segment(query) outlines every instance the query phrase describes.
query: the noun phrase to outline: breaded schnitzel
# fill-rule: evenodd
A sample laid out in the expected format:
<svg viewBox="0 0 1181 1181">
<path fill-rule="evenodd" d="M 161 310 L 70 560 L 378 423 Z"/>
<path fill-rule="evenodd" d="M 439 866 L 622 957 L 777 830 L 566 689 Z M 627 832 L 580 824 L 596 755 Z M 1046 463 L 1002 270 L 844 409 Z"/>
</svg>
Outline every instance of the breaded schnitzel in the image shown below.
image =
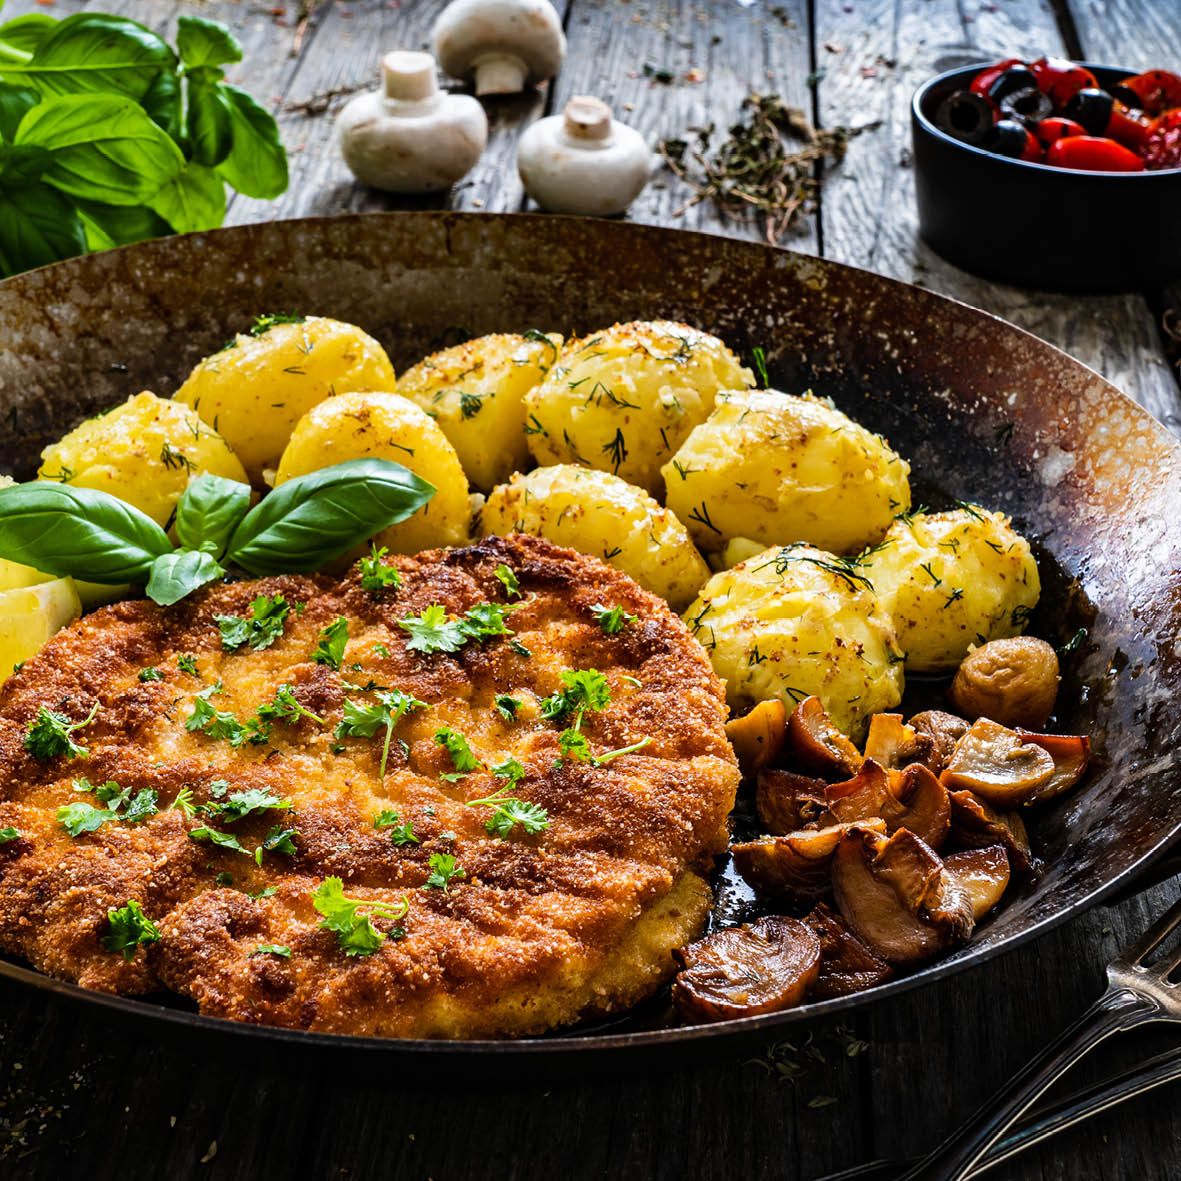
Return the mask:
<svg viewBox="0 0 1181 1181">
<path fill-rule="evenodd" d="M 135 600 L 100 609 L 61 632 L 0 689 L 0 826 L 20 834 L 0 845 L 0 946 L 50 974 L 125 995 L 171 988 L 212 1016 L 339 1033 L 451 1038 L 533 1034 L 636 1004 L 672 975 L 671 952 L 698 934 L 711 901 L 705 875 L 725 843 L 739 773 L 724 733 L 725 695 L 705 655 L 669 607 L 604 562 L 518 535 L 391 560 L 383 579 L 288 576 L 214 586 L 170 608 Z M 125 908 L 134 900 L 152 931 Z"/>
</svg>

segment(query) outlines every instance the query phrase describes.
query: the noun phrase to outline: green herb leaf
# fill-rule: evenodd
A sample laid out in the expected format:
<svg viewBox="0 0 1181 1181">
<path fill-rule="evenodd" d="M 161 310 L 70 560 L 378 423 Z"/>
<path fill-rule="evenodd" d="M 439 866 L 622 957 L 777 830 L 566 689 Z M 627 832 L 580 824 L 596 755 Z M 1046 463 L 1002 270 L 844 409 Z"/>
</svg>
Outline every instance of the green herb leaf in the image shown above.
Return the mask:
<svg viewBox="0 0 1181 1181">
<path fill-rule="evenodd" d="M 467 638 L 483 643 L 495 637 L 514 634 L 505 622 L 505 616 L 512 608 L 499 604 L 485 602 L 477 604 L 468 611 L 460 622 L 464 634 Z"/>
<path fill-rule="evenodd" d="M 413 832 L 412 822 L 401 823 L 399 814 L 391 809 L 383 809 L 374 818 L 374 827 L 380 829 L 390 829 L 389 836 L 394 845 L 418 844 L 419 840 Z"/>
<path fill-rule="evenodd" d="M 373 900 L 348 898 L 343 891 L 343 883 L 339 877 L 327 877 L 312 894 L 313 906 L 323 917 L 319 927 L 335 932 L 340 946 L 347 956 L 369 955 L 377 951 L 388 936 L 373 925 L 372 916 L 383 918 L 396 923 L 408 914 L 409 904 L 405 898 L 394 904 Z M 398 939 L 403 933 L 399 927 L 389 933 Z"/>
<path fill-rule="evenodd" d="M 370 555 L 359 560 L 358 565 L 362 589 L 374 594 L 389 589 L 397 589 L 401 583 L 400 573 L 395 566 L 384 561 L 388 551 L 386 547 L 379 548 L 373 543 Z"/>
<path fill-rule="evenodd" d="M 208 826 L 202 826 L 189 830 L 188 836 L 191 840 L 201 843 L 210 843 L 221 848 L 249 855 L 249 851 L 241 845 L 236 836 L 231 834 L 218 831 Z"/>
<path fill-rule="evenodd" d="M 326 665 L 335 670 L 340 670 L 349 636 L 347 618 L 339 615 L 335 620 L 320 631 L 317 645 L 312 654 L 312 659 L 315 663 Z"/>
<path fill-rule="evenodd" d="M 15 827 L 7 826 L 0 829 L 0 844 L 5 844 L 20 838 L 22 834 Z"/>
<path fill-rule="evenodd" d="M 354 459 L 291 480 L 277 487 L 247 514 L 233 534 L 226 556 L 254 575 L 316 570 L 372 535 L 410 516 L 428 502 L 436 489 L 398 464 L 378 459 Z"/>
<path fill-rule="evenodd" d="M 145 591 L 148 598 L 163 606 L 171 606 L 202 586 L 223 576 L 226 570 L 209 554 L 202 551 L 181 549 L 160 556 L 152 562 Z"/>
<path fill-rule="evenodd" d="M 176 662 L 179 670 L 189 675 L 199 679 L 200 675 L 196 662 L 195 655 L 188 653 L 183 653 L 177 656 Z M 206 692 L 214 691 L 219 692 L 221 691 L 220 681 L 215 688 Z"/>
<path fill-rule="evenodd" d="M 481 764 L 472 751 L 465 736 L 449 727 L 442 727 L 434 733 L 434 742 L 446 748 L 455 769 L 455 774 L 446 774 L 441 777 L 452 782 L 481 768 Z"/>
<path fill-rule="evenodd" d="M 0 26 L 0 55 L 6 61 L 24 62 L 31 58 L 41 44 L 58 26 L 60 22 L 47 14 L 35 13 L 18 17 Z"/>
<path fill-rule="evenodd" d="M 424 888 L 434 888 L 441 889 L 445 893 L 449 893 L 449 882 L 454 879 L 462 879 L 466 877 L 466 871 L 457 864 L 457 860 L 454 855 L 446 853 L 435 853 L 430 855 L 429 862 L 430 873 L 424 884 Z"/>
<path fill-rule="evenodd" d="M 291 686 L 283 683 L 278 688 L 272 701 L 259 706 L 255 714 L 261 722 L 269 722 L 276 720 L 281 720 L 292 724 L 305 717 L 322 727 L 325 723 L 323 718 L 309 710 L 298 701 Z"/>
<path fill-rule="evenodd" d="M 515 721 L 518 710 L 522 704 L 521 700 L 506 694 L 500 694 L 495 697 L 494 702 L 497 712 L 507 721 Z"/>
<path fill-rule="evenodd" d="M 179 233 L 201 231 L 219 227 L 224 221 L 226 209 L 225 183 L 209 166 L 191 160 L 182 171 L 163 185 L 149 202 L 150 210 L 158 216 L 167 227 Z M 141 233 L 140 238 L 151 236 Z"/>
<path fill-rule="evenodd" d="M 249 954 L 249 958 L 262 955 L 271 955 L 286 959 L 290 959 L 292 955 L 291 949 L 286 945 L 270 943 L 259 943 Z"/>
<path fill-rule="evenodd" d="M 88 246 L 83 225 L 70 199 L 50 186 L 40 182 L 24 182 L 19 186 L 0 191 L 0 268 L 5 276 L 83 254 Z"/>
<path fill-rule="evenodd" d="M 138 680 L 143 683 L 152 682 L 157 682 L 163 680 L 163 674 L 155 666 L 147 666 L 138 672 Z"/>
<path fill-rule="evenodd" d="M 295 828 L 276 825 L 270 829 L 264 838 L 263 842 L 255 851 L 255 862 L 261 866 L 264 852 L 275 852 L 290 856 L 294 856 L 297 852 L 293 839 L 299 834 Z"/>
<path fill-rule="evenodd" d="M 372 737 L 384 726 L 385 734 L 379 773 L 384 778 L 393 729 L 406 713 L 414 710 L 429 708 L 428 704 L 400 690 L 395 689 L 377 693 L 377 703 L 372 704 L 346 699 L 343 708 L 343 718 L 333 732 L 337 739 L 348 737 Z"/>
<path fill-rule="evenodd" d="M 256 813 L 272 810 L 289 810 L 292 806 L 291 801 L 278 796 L 268 789 L 253 788 L 231 794 L 226 800 L 218 804 L 205 805 L 204 809 L 223 823 L 230 824 Z"/>
<path fill-rule="evenodd" d="M 407 643 L 408 650 L 429 654 L 438 652 L 453 653 L 459 650 L 469 638 L 460 620 L 450 619 L 443 605 L 435 604 L 426 608 L 420 615 L 407 617 L 398 621 L 398 625 L 412 637 Z"/>
<path fill-rule="evenodd" d="M 99 808 L 85 801 L 77 801 L 57 808 L 56 819 L 73 839 L 85 833 L 93 832 L 106 824 L 118 820 L 116 813 L 106 808 Z"/>
<path fill-rule="evenodd" d="M 251 490 L 248 485 L 222 477 L 204 473 L 190 480 L 177 506 L 176 521 L 176 533 L 181 545 L 188 549 L 205 551 L 220 559 L 231 536 L 250 506 Z"/>
<path fill-rule="evenodd" d="M 636 623 L 638 618 L 636 615 L 627 613 L 621 606 L 617 605 L 609 608 L 601 604 L 595 604 L 590 608 L 604 634 L 612 635 L 617 634 L 626 626 Z"/>
<path fill-rule="evenodd" d="M 136 508 L 103 492 L 43 480 L 0 489 L 0 556 L 57 576 L 71 575 L 93 582 L 113 585 L 145 581 L 153 561 L 173 549 L 163 529 Z"/>
<path fill-rule="evenodd" d="M 36 717 L 28 727 L 23 743 L 25 749 L 36 758 L 47 760 L 59 756 L 88 758 L 88 748 L 74 742 L 71 736 L 74 732 L 87 726 L 95 719 L 99 706 L 96 700 L 86 718 L 75 723 L 65 714 L 40 706 Z"/>
<path fill-rule="evenodd" d="M 502 563 L 495 568 L 495 576 L 503 585 L 508 598 L 519 598 L 521 593 L 517 575 L 506 564 Z"/>
<path fill-rule="evenodd" d="M 180 15 L 177 24 L 177 48 L 181 59 L 186 67 L 215 67 L 240 62 L 243 56 L 242 46 L 226 27 L 218 22 L 188 15 Z"/>
<path fill-rule="evenodd" d="M 219 84 L 220 70 L 211 70 L 206 78 L 204 69 L 199 68 L 188 75 L 187 105 L 185 113 L 186 129 L 193 159 L 197 164 L 211 169 L 224 161 L 232 149 L 234 136 L 234 113 L 224 87 Z M 224 187 L 223 179 L 211 173 L 212 178 L 219 187 Z"/>
<path fill-rule="evenodd" d="M 250 94 L 222 82 L 220 86 L 230 106 L 233 132 L 233 145 L 229 156 L 218 165 L 219 174 L 237 190 L 247 196 L 264 199 L 272 199 L 282 194 L 288 186 L 287 161 L 275 119 Z"/>
<path fill-rule="evenodd" d="M 581 713 L 586 710 L 601 711 L 609 704 L 611 697 L 609 683 L 605 675 L 595 669 L 567 670 L 560 672 L 563 689 L 542 700 L 540 708 L 541 716 L 548 720 L 557 720 L 572 712 L 578 712 L 580 721 Z"/>
<path fill-rule="evenodd" d="M 132 961 L 139 946 L 159 941 L 160 933 L 157 927 L 143 912 L 139 903 L 129 899 L 123 907 L 108 909 L 109 932 L 102 939 L 102 945 L 108 952 L 121 952 L 126 961 Z"/>
<path fill-rule="evenodd" d="M 0 138 L 10 144 L 14 141 L 17 127 L 26 113 L 40 101 L 36 91 L 23 87 L 0 82 Z M 0 27 L 0 38 L 3 34 L 3 27 Z"/>
<path fill-rule="evenodd" d="M 269 647 L 282 635 L 290 609 L 284 595 L 269 596 L 264 594 L 255 597 L 251 603 L 251 614 L 249 619 L 234 615 L 215 615 L 214 619 L 218 626 L 223 649 L 235 651 L 248 643 L 253 650 L 261 650 Z"/>
</svg>

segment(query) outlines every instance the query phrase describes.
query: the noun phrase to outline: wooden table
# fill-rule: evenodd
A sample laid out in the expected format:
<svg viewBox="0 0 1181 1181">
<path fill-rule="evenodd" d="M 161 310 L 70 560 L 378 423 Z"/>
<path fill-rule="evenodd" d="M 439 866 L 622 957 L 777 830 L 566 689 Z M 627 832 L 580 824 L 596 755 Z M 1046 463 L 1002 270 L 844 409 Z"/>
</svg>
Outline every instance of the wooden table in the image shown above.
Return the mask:
<svg viewBox="0 0 1181 1181">
<path fill-rule="evenodd" d="M 524 1178 L 810 1178 L 878 1156 L 897 1156 L 928 1148 L 1097 995 L 1105 962 L 1179 893 L 1176 881 L 1083 917 L 989 966 L 872 1008 L 845 1027 L 821 1024 L 753 1064 L 706 1056 L 689 1069 L 572 1083 L 376 1072 L 361 1078 L 346 1059 L 273 1060 L 241 1045 L 228 1054 L 160 1041 L 154 1029 L 113 1026 L 99 1012 L 63 1005 L 9 984 L 0 985 L 0 1174 L 6 1177 L 433 1178 L 437 1181 Z M 1179 63 L 1181 3 L 1160 0 L 567 0 L 569 59 L 552 89 L 490 104 L 491 140 L 484 160 L 447 203 L 465 209 L 516 210 L 526 206 L 512 160 L 521 128 L 574 93 L 597 93 L 652 140 L 704 123 L 729 124 L 748 90 L 777 91 L 825 126 L 881 120 L 826 178 L 821 207 L 783 244 L 924 284 L 1012 319 L 1092 365 L 1175 429 L 1181 429 L 1181 397 L 1159 331 L 1168 293 L 1085 298 L 1048 296 L 985 283 L 951 268 L 916 240 L 907 108 L 912 89 L 936 70 L 989 57 L 1063 52 L 1138 68 Z M 130 15 L 172 35 L 177 12 L 194 11 L 232 25 L 247 51 L 232 77 L 278 110 L 293 165 L 290 191 L 276 203 L 234 200 L 229 222 L 397 206 L 352 184 L 332 145 L 332 94 L 369 86 L 385 49 L 422 46 L 442 0 L 287 0 L 95 0 L 48 0 L 54 16 L 90 7 Z M 989 1175 L 1007 1179 L 1169 1179 L 1181 1176 L 1179 1095 L 1165 1091 L 1101 1118 Z M 635 219 L 757 237 L 758 226 L 722 222 L 707 205 L 679 214 L 688 193 L 667 174 L 651 186 L 632 212 Z M 1124 1056 L 1177 1041 L 1157 1032 L 1127 1047 Z M 10 0 L 4 17 L 48 9 L 30 0 Z M 1110 1051 L 1093 1068 L 1096 1075 L 1117 1061 Z"/>
</svg>

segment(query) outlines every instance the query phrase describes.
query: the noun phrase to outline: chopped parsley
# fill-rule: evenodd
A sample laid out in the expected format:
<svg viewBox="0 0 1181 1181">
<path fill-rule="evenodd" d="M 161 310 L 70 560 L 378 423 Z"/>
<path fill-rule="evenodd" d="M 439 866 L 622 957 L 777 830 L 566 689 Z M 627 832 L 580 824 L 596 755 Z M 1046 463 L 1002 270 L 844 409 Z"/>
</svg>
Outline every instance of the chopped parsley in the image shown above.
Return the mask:
<svg viewBox="0 0 1181 1181">
<path fill-rule="evenodd" d="M 495 697 L 494 704 L 498 713 L 507 721 L 515 721 L 518 710 L 522 704 L 521 700 L 506 694 L 500 694 Z"/>
<path fill-rule="evenodd" d="M 270 724 L 260 717 L 243 724 L 231 712 L 216 709 L 210 701 L 212 696 L 223 691 L 223 684 L 219 681 L 196 693 L 193 708 L 185 723 L 186 729 L 192 732 L 202 731 L 210 738 L 229 741 L 236 749 L 247 743 L 254 744 L 264 743 L 269 738 Z"/>
<path fill-rule="evenodd" d="M 280 720 L 293 724 L 305 717 L 321 726 L 325 724 L 324 719 L 303 706 L 295 696 L 292 687 L 288 684 L 282 684 L 278 688 L 272 701 L 259 706 L 256 712 L 257 719 L 264 723 Z"/>
<path fill-rule="evenodd" d="M 22 834 L 15 827 L 7 826 L 0 829 L 0 845 L 5 844 L 20 838 Z"/>
<path fill-rule="evenodd" d="M 385 775 L 393 729 L 406 713 L 419 709 L 429 708 L 428 704 L 400 690 L 395 689 L 377 693 L 377 703 L 370 704 L 350 699 L 345 700 L 343 710 L 344 716 L 333 731 L 336 738 L 357 737 L 371 738 L 384 727 L 385 733 L 380 768 L 381 778 Z"/>
<path fill-rule="evenodd" d="M 180 670 L 194 677 L 199 677 L 199 672 L 194 655 L 186 653 L 178 655 L 176 663 Z"/>
<path fill-rule="evenodd" d="M 650 744 L 653 739 L 646 737 L 627 746 L 598 755 L 594 755 L 585 736 L 576 731 L 568 729 L 560 735 L 559 746 L 562 754 L 571 756 L 577 761 L 586 762 L 596 767 L 604 765 L 621 756 L 641 750 Z"/>
<path fill-rule="evenodd" d="M 433 853 L 429 859 L 430 873 L 423 887 L 441 889 L 445 893 L 449 893 L 449 882 L 454 879 L 462 879 L 466 877 L 466 871 L 457 864 L 457 860 L 454 855 L 446 853 Z"/>
<path fill-rule="evenodd" d="M 215 615 L 214 619 L 218 626 L 223 648 L 234 652 L 248 643 L 252 649 L 261 650 L 271 646 L 282 634 L 290 609 L 284 595 L 259 595 L 252 601 L 250 618 L 233 615 Z"/>
<path fill-rule="evenodd" d="M 210 843 L 218 847 L 249 855 L 249 850 L 244 847 L 234 835 L 216 830 L 208 826 L 201 826 L 188 831 L 189 839 L 201 843 Z"/>
<path fill-rule="evenodd" d="M 342 879 L 328 876 L 312 894 L 313 905 L 318 913 L 323 916 L 320 927 L 334 932 L 347 957 L 373 955 L 387 938 L 387 934 L 377 929 L 372 922 L 373 917 L 383 918 L 396 923 L 407 915 L 409 905 L 405 897 L 393 905 L 376 900 L 355 899 L 344 896 Z M 404 930 L 396 925 L 388 934 L 396 939 L 403 938 Z"/>
<path fill-rule="evenodd" d="M 294 856 L 297 852 L 293 839 L 299 834 L 295 828 L 286 828 L 281 825 L 275 825 L 268 832 L 259 846 L 254 850 L 254 858 L 256 863 L 261 866 L 264 853 L 271 852 L 279 853 L 289 856 Z"/>
<path fill-rule="evenodd" d="M 329 666 L 335 670 L 339 670 L 343 660 L 345 648 L 348 641 L 348 620 L 343 616 L 338 616 L 333 622 L 321 630 L 317 646 L 312 654 L 312 659 L 315 663 Z"/>
<path fill-rule="evenodd" d="M 453 653 L 461 649 L 468 639 L 460 620 L 448 618 L 445 608 L 438 603 L 427 607 L 419 616 L 409 616 L 398 621 L 398 625 L 409 634 L 408 650 L 429 654 L 438 652 Z"/>
<path fill-rule="evenodd" d="M 402 846 L 413 843 L 418 845 L 419 841 L 413 831 L 412 821 L 401 822 L 399 814 L 391 809 L 384 809 L 375 815 L 373 823 L 376 829 L 390 829 L 389 836 L 394 845 Z"/>
<path fill-rule="evenodd" d="M 621 606 L 617 605 L 609 608 L 601 604 L 595 604 L 590 608 L 602 631 L 608 635 L 618 634 L 626 626 L 637 622 L 638 617 L 625 611 Z"/>
<path fill-rule="evenodd" d="M 518 578 L 514 571 L 502 562 L 496 568 L 494 572 L 496 577 L 504 587 L 507 598 L 519 598 L 521 594 Z"/>
<path fill-rule="evenodd" d="M 401 583 L 400 573 L 395 566 L 384 561 L 389 549 L 385 547 L 378 548 L 375 544 L 371 544 L 371 554 L 360 559 L 358 565 L 361 588 L 374 594 L 390 589 L 397 589 Z"/>
<path fill-rule="evenodd" d="M 149 666 L 140 670 L 138 674 L 138 680 L 142 683 L 162 681 L 163 675 L 155 666 Z"/>
<path fill-rule="evenodd" d="M 75 723 L 65 714 L 40 706 L 37 716 L 29 726 L 23 741 L 24 749 L 38 759 L 48 760 L 61 755 L 70 759 L 88 757 L 89 749 L 75 742 L 72 737 L 73 733 L 90 725 L 98 713 L 99 705 L 96 700 L 85 719 Z"/>
<path fill-rule="evenodd" d="M 278 796 L 269 789 L 250 788 L 230 795 L 224 801 L 203 805 L 201 810 L 225 823 L 232 823 L 254 814 L 272 810 L 289 810 L 292 806 L 291 801 Z"/>
<path fill-rule="evenodd" d="M 446 748 L 455 769 L 453 773 L 445 773 L 440 777 L 447 782 L 455 782 L 473 771 L 479 770 L 483 767 L 472 751 L 465 736 L 449 727 L 442 727 L 435 732 L 434 737 L 435 743 Z"/>
<path fill-rule="evenodd" d="M 258 337 L 266 333 L 275 326 L 287 324 L 303 324 L 307 318 L 303 315 L 292 313 L 270 313 L 256 316 L 253 324 L 249 330 L 249 336 Z"/>
<path fill-rule="evenodd" d="M 610 688 L 606 676 L 596 669 L 574 670 L 565 669 L 560 673 L 563 689 L 541 700 L 541 716 L 548 720 L 559 720 L 574 711 L 579 719 L 574 728 L 579 729 L 582 714 L 585 710 L 600 711 L 610 703 Z"/>
<path fill-rule="evenodd" d="M 286 945 L 270 943 L 259 943 L 249 954 L 249 958 L 262 955 L 270 955 L 286 959 L 290 959 L 292 954 L 290 947 Z"/>
<path fill-rule="evenodd" d="M 125 961 L 131 961 L 134 957 L 138 946 L 159 941 L 160 935 L 158 928 L 143 912 L 139 903 L 129 899 L 123 907 L 108 909 L 109 933 L 102 938 L 102 945 L 108 952 L 121 952 Z"/>
<path fill-rule="evenodd" d="M 535 834 L 549 827 L 548 811 L 539 805 L 523 800 L 511 794 L 512 790 L 526 773 L 525 767 L 515 759 L 511 758 L 491 769 L 493 774 L 509 781 L 499 791 L 488 797 L 467 802 L 468 807 L 488 807 L 494 810 L 483 825 L 489 833 L 506 840 L 516 825 L 520 825 L 527 834 Z"/>
<path fill-rule="evenodd" d="M 505 616 L 511 608 L 490 602 L 478 603 L 467 612 L 460 623 L 467 638 L 482 643 L 498 636 L 514 634 L 505 622 Z"/>
</svg>

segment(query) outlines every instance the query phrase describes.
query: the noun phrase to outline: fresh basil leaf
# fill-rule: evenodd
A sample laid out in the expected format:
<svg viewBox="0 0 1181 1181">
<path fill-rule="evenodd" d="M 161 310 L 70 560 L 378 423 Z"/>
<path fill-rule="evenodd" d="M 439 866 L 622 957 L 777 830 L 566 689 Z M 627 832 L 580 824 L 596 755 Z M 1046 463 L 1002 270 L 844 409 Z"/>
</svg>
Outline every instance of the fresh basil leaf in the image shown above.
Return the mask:
<svg viewBox="0 0 1181 1181">
<path fill-rule="evenodd" d="M 15 135 L 16 129 L 24 115 L 41 100 L 36 91 L 20 86 L 0 82 L 0 137 L 11 142 Z"/>
<path fill-rule="evenodd" d="M 182 14 L 178 19 L 177 38 L 177 47 L 182 61 L 186 67 L 219 66 L 241 61 L 243 56 L 242 47 L 226 26 L 218 22 Z"/>
<path fill-rule="evenodd" d="M 29 181 L 38 180 L 52 162 L 52 155 L 47 149 L 33 145 L 10 146 L 0 144 L 0 178 L 6 191 Z"/>
<path fill-rule="evenodd" d="M 232 108 L 233 144 L 230 154 L 218 166 L 218 171 L 227 182 L 238 191 L 249 197 L 272 199 L 282 194 L 288 187 L 288 172 L 286 156 L 275 120 L 250 94 L 222 82 L 219 86 Z"/>
<path fill-rule="evenodd" d="M 59 22 L 54 30 L 38 44 L 27 62 L 0 62 L 0 76 L 9 81 L 27 82 L 45 96 L 66 94 L 111 92 L 137 100 L 143 97 L 152 86 L 161 70 L 175 71 L 178 59 L 165 41 L 144 26 L 127 18 L 94 13 L 78 13 Z"/>
<path fill-rule="evenodd" d="M 436 488 L 397 463 L 371 458 L 350 460 L 290 480 L 269 493 L 241 522 L 230 541 L 226 557 L 251 573 L 262 574 L 316 570 L 387 527 L 408 518 L 433 497 Z"/>
<path fill-rule="evenodd" d="M 4 60 L 0 65 L 0 71 L 7 68 L 7 60 L 18 60 L 31 58 L 44 40 L 57 28 L 59 21 L 45 14 L 33 13 L 18 17 L 0 26 L 0 48 Z"/>
<path fill-rule="evenodd" d="M 113 206 L 95 202 L 77 201 L 76 205 L 85 233 L 88 247 L 93 250 L 109 249 L 116 246 L 168 235 L 171 231 L 170 225 L 153 210 L 143 206 Z"/>
<path fill-rule="evenodd" d="M 212 167 L 222 162 L 230 153 L 234 140 L 233 110 L 222 87 L 215 81 L 207 81 L 191 75 L 188 80 L 186 122 L 191 156 L 197 163 Z"/>
<path fill-rule="evenodd" d="M 250 506 L 251 490 L 248 485 L 222 477 L 209 474 L 203 474 L 190 481 L 177 506 L 176 531 L 182 547 L 206 552 L 217 558 L 223 553 L 231 536 Z"/>
<path fill-rule="evenodd" d="M 57 576 L 73 575 L 92 582 L 110 585 L 144 581 L 155 558 L 173 550 L 165 531 L 136 508 L 108 494 L 91 489 L 40 481 L 0 488 L 0 556 Z M 0 230 L 5 221 L 0 215 Z"/>
<path fill-rule="evenodd" d="M 152 563 L 146 589 L 147 596 L 160 605 L 171 606 L 205 584 L 224 575 L 225 571 L 211 554 L 201 551 L 181 549 L 158 557 Z"/>
<path fill-rule="evenodd" d="M 192 160 L 183 171 L 162 187 L 149 203 L 151 210 L 158 213 L 178 234 L 215 228 L 223 224 L 226 208 L 225 182 L 212 170 Z"/>
<path fill-rule="evenodd" d="M 141 205 L 184 168 L 185 158 L 171 138 L 132 100 L 118 95 L 66 95 L 45 100 L 26 115 L 18 128 L 15 144 L 35 144 L 53 152 L 52 165 L 44 172 L 44 180 L 72 196 L 116 205 Z"/>
<path fill-rule="evenodd" d="M 179 75 L 173 69 L 162 69 L 146 92 L 137 100 L 152 121 L 176 141 L 180 142 L 182 131 L 182 93 Z"/>
<path fill-rule="evenodd" d="M 24 183 L 9 190 L 0 189 L 0 270 L 6 276 L 82 254 L 87 246 L 81 222 L 69 198 L 48 185 L 38 181 Z"/>
</svg>

